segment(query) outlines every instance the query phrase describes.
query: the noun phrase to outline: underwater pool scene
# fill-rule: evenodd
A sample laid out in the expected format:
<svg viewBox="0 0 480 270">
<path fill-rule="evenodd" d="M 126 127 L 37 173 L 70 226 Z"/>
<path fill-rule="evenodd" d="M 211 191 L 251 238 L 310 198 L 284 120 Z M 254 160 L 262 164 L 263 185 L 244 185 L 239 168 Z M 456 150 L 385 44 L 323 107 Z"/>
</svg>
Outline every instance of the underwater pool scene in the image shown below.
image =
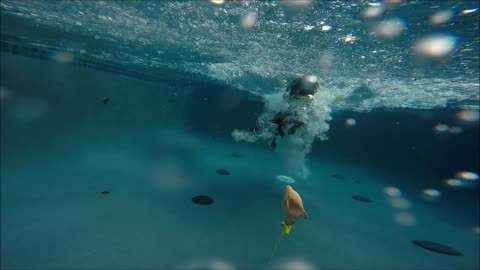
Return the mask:
<svg viewBox="0 0 480 270">
<path fill-rule="evenodd" d="M 479 13 L 480 1 L 414 0 L 275 0 L 186 0 L 182 1 L 6 0 L 0 1 L 0 87 L 0 269 L 462 269 L 480 269 L 479 121 L 480 99 Z"/>
</svg>

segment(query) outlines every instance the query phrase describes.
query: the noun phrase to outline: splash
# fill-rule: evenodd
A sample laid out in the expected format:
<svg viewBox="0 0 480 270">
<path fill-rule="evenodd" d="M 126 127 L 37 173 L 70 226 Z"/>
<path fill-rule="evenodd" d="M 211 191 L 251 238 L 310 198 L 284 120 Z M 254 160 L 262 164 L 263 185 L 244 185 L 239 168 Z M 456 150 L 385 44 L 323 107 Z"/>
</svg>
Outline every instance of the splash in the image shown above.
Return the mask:
<svg viewBox="0 0 480 270">
<path fill-rule="evenodd" d="M 247 131 L 239 130 L 235 130 L 231 133 L 235 141 L 242 141 L 252 143 L 261 142 L 265 142 L 269 144 L 277 137 L 276 131 L 278 126 L 272 121 L 278 113 L 288 112 L 291 114 L 286 118 L 287 122 L 296 120 L 307 124 L 294 133 L 283 136 L 275 150 L 280 154 L 283 163 L 289 174 L 297 178 L 304 179 L 310 175 L 310 171 L 306 165 L 307 160 L 306 156 L 310 153 L 314 139 L 326 140 L 329 127 L 328 121 L 332 120 L 330 105 L 334 97 L 326 89 L 322 89 L 313 96 L 313 102 L 307 103 L 298 103 L 292 102 L 282 93 L 267 95 L 264 97 L 265 105 L 264 111 L 257 121 L 257 129 Z"/>
</svg>

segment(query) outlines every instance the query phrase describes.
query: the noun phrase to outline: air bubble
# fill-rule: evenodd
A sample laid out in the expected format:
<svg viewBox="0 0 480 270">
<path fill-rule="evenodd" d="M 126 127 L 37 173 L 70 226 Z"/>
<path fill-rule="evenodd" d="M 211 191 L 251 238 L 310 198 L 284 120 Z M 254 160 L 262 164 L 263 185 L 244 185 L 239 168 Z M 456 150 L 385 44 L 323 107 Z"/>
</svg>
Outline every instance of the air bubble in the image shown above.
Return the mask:
<svg viewBox="0 0 480 270">
<path fill-rule="evenodd" d="M 463 180 L 470 181 L 477 181 L 479 179 L 479 175 L 473 172 L 463 171 L 461 172 L 459 172 L 455 175 L 459 178 Z"/>
<path fill-rule="evenodd" d="M 453 50 L 456 45 L 456 40 L 453 36 L 443 35 L 437 35 L 425 37 L 417 41 L 414 47 L 414 50 L 421 55 L 433 57 L 441 57 L 446 55 Z"/>
<path fill-rule="evenodd" d="M 432 24 L 443 24 L 448 22 L 449 21 L 450 21 L 454 14 L 452 10 L 443 10 L 436 13 L 430 17 L 429 22 Z"/>
<path fill-rule="evenodd" d="M 477 110 L 465 110 L 458 113 L 457 114 L 457 119 L 463 122 L 467 123 L 471 123 L 478 122 L 479 120 L 479 111 Z"/>
<path fill-rule="evenodd" d="M 445 184 L 448 186 L 455 187 L 463 186 L 463 181 L 462 181 L 458 179 L 452 179 L 454 178 L 445 180 Z"/>
<path fill-rule="evenodd" d="M 403 226 L 412 226 L 416 224 L 416 219 L 412 214 L 405 212 L 401 212 L 403 213 L 398 213 L 395 215 L 395 219 L 397 223 Z"/>
<path fill-rule="evenodd" d="M 255 13 L 249 13 L 241 18 L 240 24 L 243 29 L 249 29 L 253 27 L 257 21 L 257 17 Z"/>
<path fill-rule="evenodd" d="M 411 205 L 410 201 L 404 198 L 398 197 L 394 197 L 389 200 L 390 203 L 393 208 L 402 209 L 409 209 Z"/>
<path fill-rule="evenodd" d="M 368 7 L 363 13 L 363 17 L 368 19 L 370 18 L 374 18 L 380 16 L 383 12 L 384 10 L 382 6 L 374 6 L 372 7 Z"/>
<path fill-rule="evenodd" d="M 373 31 L 373 35 L 377 37 L 384 38 L 394 38 L 400 35 L 404 29 L 405 28 L 404 23 L 402 20 L 398 19 L 388 19 L 390 20 L 385 20 L 381 22 L 374 26 Z"/>
<path fill-rule="evenodd" d="M 384 188 L 384 193 L 389 196 L 392 197 L 398 197 L 402 196 L 402 192 L 398 188 L 391 186 Z"/>
<path fill-rule="evenodd" d="M 352 127 L 356 125 L 356 120 L 352 118 L 348 118 L 347 120 L 346 118 L 345 125 L 348 127 Z"/>
<path fill-rule="evenodd" d="M 429 201 L 434 201 L 438 199 L 441 195 L 441 192 L 435 189 L 428 188 L 430 189 L 424 189 L 422 193 L 422 198 Z"/>
</svg>

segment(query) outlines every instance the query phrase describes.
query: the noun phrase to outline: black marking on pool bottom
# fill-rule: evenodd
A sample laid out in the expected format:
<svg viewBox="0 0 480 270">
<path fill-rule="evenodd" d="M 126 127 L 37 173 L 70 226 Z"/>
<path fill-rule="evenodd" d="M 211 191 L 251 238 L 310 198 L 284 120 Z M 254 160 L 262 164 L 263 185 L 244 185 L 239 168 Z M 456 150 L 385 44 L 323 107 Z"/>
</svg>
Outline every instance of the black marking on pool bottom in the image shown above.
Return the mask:
<svg viewBox="0 0 480 270">
<path fill-rule="evenodd" d="M 240 155 L 235 153 L 231 155 L 233 156 L 232 157 L 236 158 L 240 158 L 242 156 Z"/>
<path fill-rule="evenodd" d="M 342 175 L 338 174 L 332 174 L 331 176 L 338 179 L 344 179 L 346 178 Z"/>
<path fill-rule="evenodd" d="M 107 195 L 111 193 L 108 191 L 102 191 L 101 194 L 103 195 Z"/>
<path fill-rule="evenodd" d="M 360 182 L 360 180 L 356 180 L 353 182 L 359 184 Z"/>
<path fill-rule="evenodd" d="M 107 104 L 110 100 L 110 98 L 104 98 L 103 101 L 104 104 Z"/>
<path fill-rule="evenodd" d="M 372 202 L 372 200 L 366 197 L 359 195 L 355 195 L 353 196 L 352 197 L 352 198 L 359 201 L 368 203 Z"/>
<path fill-rule="evenodd" d="M 224 169 L 219 169 L 215 171 L 217 172 L 215 173 L 222 175 L 230 175 L 230 172 Z"/>
<path fill-rule="evenodd" d="M 213 203 L 214 201 L 211 197 L 204 195 L 200 195 L 193 197 L 192 200 L 193 203 L 201 205 L 209 205 Z"/>
<path fill-rule="evenodd" d="M 442 254 L 456 256 L 463 256 L 463 253 L 455 249 L 435 242 L 422 240 L 414 240 L 416 241 L 412 241 L 412 243 L 420 247 L 430 251 L 436 252 Z"/>
</svg>

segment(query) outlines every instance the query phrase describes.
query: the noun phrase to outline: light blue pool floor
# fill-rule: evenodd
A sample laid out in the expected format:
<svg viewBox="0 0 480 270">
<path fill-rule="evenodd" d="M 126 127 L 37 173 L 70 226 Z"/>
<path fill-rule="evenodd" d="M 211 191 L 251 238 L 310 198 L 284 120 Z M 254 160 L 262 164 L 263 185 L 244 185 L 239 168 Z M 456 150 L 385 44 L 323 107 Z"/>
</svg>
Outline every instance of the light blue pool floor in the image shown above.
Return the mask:
<svg viewBox="0 0 480 270">
<path fill-rule="evenodd" d="M 472 232 L 456 226 L 429 212 L 429 208 L 414 201 L 407 212 L 415 218 L 415 224 L 408 226 L 399 224 L 395 218 L 397 211 L 391 207 L 382 191 L 388 181 L 374 171 L 332 160 L 308 160 L 312 174 L 307 180 L 298 180 L 293 186 L 302 196 L 309 219 L 298 221 L 288 236 L 283 239 L 273 260 L 268 262 L 275 239 L 281 232 L 283 188 L 285 184 L 275 180 L 277 175 L 286 173 L 277 155 L 264 146 L 229 143 L 196 136 L 180 131 L 169 131 L 139 141 L 133 137 L 116 141 L 80 143 L 65 150 L 40 153 L 38 160 L 1 168 L 1 248 L 2 268 L 210 268 L 214 269 L 257 268 L 288 268 L 437 269 L 478 269 L 479 237 Z M 419 248 L 410 242 L 417 239 L 436 241 L 453 247 L 463 252 L 464 256 L 447 256 Z M 191 198 L 197 195 L 207 195 L 215 199 L 212 205 L 199 205 L 192 203 Z M 352 195 L 362 195 L 372 199 L 373 203 L 364 203 L 351 199 Z M 216 174 L 217 169 L 229 170 L 230 175 Z M 331 174 L 342 174 L 346 179 L 333 178 Z M 233 152 L 239 154 L 239 158 L 232 157 Z M 138 144 L 127 143 L 137 140 Z"/>
</svg>

